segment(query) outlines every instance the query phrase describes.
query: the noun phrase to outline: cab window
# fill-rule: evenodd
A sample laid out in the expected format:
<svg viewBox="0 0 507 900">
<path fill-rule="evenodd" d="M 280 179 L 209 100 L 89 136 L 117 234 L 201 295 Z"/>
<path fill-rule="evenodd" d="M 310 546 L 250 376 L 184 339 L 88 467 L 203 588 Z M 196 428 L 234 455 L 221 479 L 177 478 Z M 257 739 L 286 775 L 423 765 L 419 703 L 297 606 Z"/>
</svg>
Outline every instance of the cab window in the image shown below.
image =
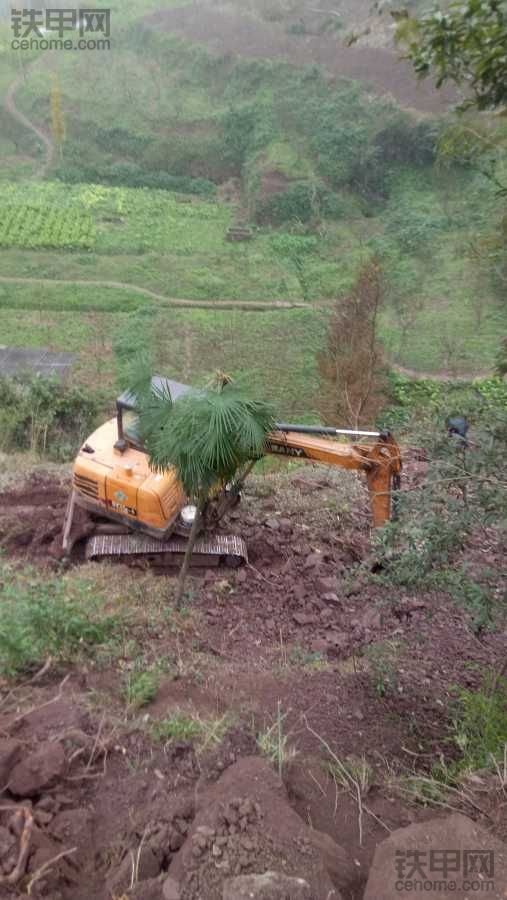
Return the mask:
<svg viewBox="0 0 507 900">
<path fill-rule="evenodd" d="M 122 414 L 123 428 L 123 432 L 126 439 L 136 443 L 140 443 L 139 422 L 136 412 L 132 410 L 123 410 Z"/>
</svg>

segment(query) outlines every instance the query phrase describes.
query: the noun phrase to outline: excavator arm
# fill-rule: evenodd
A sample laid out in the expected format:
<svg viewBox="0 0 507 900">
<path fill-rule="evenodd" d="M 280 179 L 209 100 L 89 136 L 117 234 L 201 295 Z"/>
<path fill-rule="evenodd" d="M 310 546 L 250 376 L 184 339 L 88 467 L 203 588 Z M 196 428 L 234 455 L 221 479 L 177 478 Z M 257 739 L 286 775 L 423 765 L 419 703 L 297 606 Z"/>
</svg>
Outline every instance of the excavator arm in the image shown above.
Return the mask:
<svg viewBox="0 0 507 900">
<path fill-rule="evenodd" d="M 364 472 L 369 492 L 372 511 L 373 524 L 376 528 L 383 525 L 391 518 L 393 505 L 393 493 L 399 486 L 402 465 L 399 446 L 389 432 L 372 432 L 362 433 L 377 438 L 375 444 L 345 444 L 328 438 L 343 434 L 357 434 L 361 432 L 349 432 L 336 429 L 300 426 L 278 425 L 278 430 L 269 434 L 266 446 L 266 453 L 280 456 L 284 456 Z"/>
</svg>

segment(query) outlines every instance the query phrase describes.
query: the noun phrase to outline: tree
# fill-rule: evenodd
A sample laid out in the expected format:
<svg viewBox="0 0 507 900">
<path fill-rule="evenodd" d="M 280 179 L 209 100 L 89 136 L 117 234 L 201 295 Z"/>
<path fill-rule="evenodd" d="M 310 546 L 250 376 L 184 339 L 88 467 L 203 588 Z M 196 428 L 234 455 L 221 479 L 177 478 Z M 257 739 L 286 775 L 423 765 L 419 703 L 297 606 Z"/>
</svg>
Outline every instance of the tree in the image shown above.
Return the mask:
<svg viewBox="0 0 507 900">
<path fill-rule="evenodd" d="M 66 134 L 64 117 L 62 109 L 60 86 L 58 76 L 54 74 L 52 80 L 50 100 L 52 128 L 53 135 L 55 142 L 59 148 L 60 154 L 63 152 L 63 145 Z"/>
<path fill-rule="evenodd" d="M 245 162 L 254 140 L 255 130 L 257 123 L 258 113 L 253 103 L 235 107 L 230 107 L 222 117 L 224 157 L 234 168 L 235 174 L 241 174 L 242 167 Z"/>
<path fill-rule="evenodd" d="M 216 490 L 233 481 L 242 467 L 263 455 L 267 435 L 274 423 L 271 408 L 263 402 L 251 398 L 221 373 L 217 374 L 211 387 L 204 388 L 182 397 L 173 403 L 167 391 L 151 389 L 151 379 L 145 370 L 132 389 L 138 399 L 139 413 L 139 428 L 149 455 L 151 468 L 162 473 L 174 468 L 188 498 L 197 507 L 178 581 L 176 597 L 177 608 L 181 607 L 193 550 L 208 503 Z"/>
<path fill-rule="evenodd" d="M 445 10 L 435 9 L 430 13 L 419 17 L 410 16 L 407 11 L 393 13 L 398 22 L 397 39 L 407 47 L 407 55 L 419 75 L 424 77 L 436 71 L 438 88 L 448 81 L 464 86 L 472 92 L 472 96 L 465 102 L 464 106 L 474 105 L 481 110 L 498 108 L 507 102 L 507 10 L 505 0 L 462 0 L 449 4 Z"/>
<path fill-rule="evenodd" d="M 374 259 L 361 268 L 356 282 L 349 294 L 337 300 L 328 328 L 326 349 L 318 355 L 318 363 L 322 381 L 320 411 L 325 421 L 332 425 L 347 422 L 352 427 L 370 423 L 382 406 L 385 376 L 382 354 L 378 339 L 378 317 L 385 293 L 384 277 L 379 261 Z"/>
<path fill-rule="evenodd" d="M 423 77 L 433 72 L 437 73 L 437 88 L 450 81 L 465 87 L 469 95 L 460 110 L 498 110 L 507 104 L 507 3 L 503 0 L 469 0 L 457 2 L 453 0 L 444 11 L 437 9 L 418 18 L 410 15 L 407 10 L 393 14 L 398 21 L 397 37 L 407 48 L 407 55 L 419 75 Z M 506 138 L 503 119 L 472 121 L 467 118 L 446 131 L 441 139 L 439 157 L 444 160 L 473 166 L 494 184 L 498 197 L 507 197 L 507 188 L 499 173 L 503 170 L 506 148 Z M 507 216 L 504 211 L 498 236 L 491 240 L 474 245 L 471 252 L 482 262 L 489 266 L 494 286 L 498 284 L 502 295 L 505 289 L 506 255 L 506 230 Z"/>
</svg>

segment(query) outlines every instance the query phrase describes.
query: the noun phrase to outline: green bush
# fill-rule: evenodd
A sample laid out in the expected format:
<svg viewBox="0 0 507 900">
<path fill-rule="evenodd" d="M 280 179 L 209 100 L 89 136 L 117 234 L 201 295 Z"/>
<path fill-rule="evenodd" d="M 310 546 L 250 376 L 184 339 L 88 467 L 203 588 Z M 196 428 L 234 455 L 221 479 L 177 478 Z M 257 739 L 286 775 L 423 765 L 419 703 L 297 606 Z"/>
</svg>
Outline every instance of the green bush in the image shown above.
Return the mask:
<svg viewBox="0 0 507 900">
<path fill-rule="evenodd" d="M 79 652 L 90 652 L 93 647 L 111 640 L 118 631 L 118 620 L 101 612 L 106 600 L 91 594 L 92 586 L 84 580 L 73 579 L 72 583 L 58 576 L 42 578 L 32 570 L 14 572 L 5 564 L 0 569 L 0 598 L 2 613 L 0 620 L 0 674 L 11 677 L 38 667 L 49 657 L 66 661 L 74 659 Z"/>
<path fill-rule="evenodd" d="M 178 711 L 171 716 L 153 724 L 153 734 L 155 739 L 163 741 L 177 740 L 184 741 L 193 741 L 202 736 L 203 728 L 199 719 Z"/>
<path fill-rule="evenodd" d="M 459 689 L 453 723 L 454 738 L 462 753 L 462 758 L 458 766 L 459 770 L 473 771 L 479 769 L 492 767 L 495 761 L 500 764 L 503 762 L 505 749 L 507 742 L 507 680 L 503 677 L 490 676 L 485 681 L 481 689 L 477 691 Z"/>
<path fill-rule="evenodd" d="M 338 220 L 342 219 L 344 220 L 357 218 L 361 213 L 361 202 L 354 196 L 352 192 L 335 193 L 327 191 L 322 194 L 320 201 L 321 211 L 322 216 L 329 219 Z"/>
<path fill-rule="evenodd" d="M 501 342 L 501 344 L 497 354 L 496 361 L 496 371 L 500 377 L 505 378 L 507 375 L 507 338 L 504 337 Z"/>
<path fill-rule="evenodd" d="M 311 284 L 308 271 L 308 262 L 317 245 L 317 238 L 310 236 L 301 236 L 281 233 L 273 236 L 270 242 L 272 251 L 275 257 L 283 260 L 285 265 L 291 269 L 299 284 L 304 301 L 311 299 Z"/>
<path fill-rule="evenodd" d="M 440 127 L 437 122 L 426 120 L 415 121 L 412 117 L 404 113 L 400 113 L 376 134 L 374 142 L 377 152 L 377 160 L 384 166 L 398 165 L 431 166 L 435 160 Z"/>
<path fill-rule="evenodd" d="M 322 185 L 307 181 L 299 181 L 289 186 L 286 191 L 272 195 L 257 205 L 256 212 L 257 223 L 278 226 L 288 222 L 297 222 L 308 223 L 313 219 L 317 220 L 322 218 L 339 219 L 343 218 L 350 214 L 352 203 L 334 193 L 329 191 Z"/>
<path fill-rule="evenodd" d="M 84 183 L 103 184 L 114 186 L 125 186 L 137 188 L 150 188 L 209 197 L 214 195 L 216 191 L 216 185 L 211 181 L 204 178 L 195 178 L 188 175 L 173 175 L 163 171 L 149 171 L 136 164 L 123 162 L 109 165 L 102 165 L 93 167 L 80 165 L 76 163 L 65 163 L 59 166 L 55 173 L 55 177 L 61 181 L 74 184 Z"/>
<path fill-rule="evenodd" d="M 134 134 L 123 128 L 117 126 L 113 128 L 102 128 L 93 123 L 80 122 L 81 127 L 92 127 L 97 145 L 109 153 L 116 154 L 123 156 L 135 156 L 139 157 L 151 144 L 152 140 L 149 136 Z"/>
<path fill-rule="evenodd" d="M 411 385 L 397 375 L 392 381 L 398 401 L 403 403 L 407 416 L 406 425 L 411 444 L 422 448 L 429 461 L 425 480 L 398 497 L 398 518 L 376 534 L 381 572 L 379 577 L 390 583 L 410 587 L 418 586 L 435 587 L 448 592 L 469 611 L 474 631 L 493 624 L 495 615 L 502 615 L 502 604 L 494 604 L 486 572 L 471 579 L 466 571 L 449 572 L 456 552 L 463 548 L 473 530 L 486 525 L 505 526 L 505 511 L 507 507 L 507 485 L 502 475 L 507 447 L 507 388 L 501 379 L 489 379 L 469 386 L 437 385 L 421 381 Z M 466 451 L 447 435 L 447 418 L 456 415 L 465 415 L 473 429 L 473 444 Z"/>
<path fill-rule="evenodd" d="M 402 193 L 398 192 L 392 196 L 389 207 L 385 217 L 385 232 L 387 236 L 395 239 L 403 252 L 408 253 L 422 254 L 434 246 L 435 238 L 449 230 L 449 220 L 443 211 L 436 207 L 434 194 L 430 191 L 425 192 L 407 190 Z"/>
<path fill-rule="evenodd" d="M 315 214 L 318 201 L 317 192 L 311 183 L 299 182 L 289 187 L 286 191 L 274 194 L 263 201 L 258 205 L 256 212 L 256 219 L 259 224 L 265 224 L 280 225 L 286 222 L 294 221 L 308 222 Z"/>
<path fill-rule="evenodd" d="M 0 450 L 30 450 L 37 453 L 43 453 L 60 462 L 72 458 L 85 437 L 93 428 L 101 406 L 102 397 L 80 387 L 64 384 L 59 379 L 28 375 L 11 378 L 0 378 Z"/>
<path fill-rule="evenodd" d="M 241 174 L 241 169 L 254 145 L 254 138 L 259 112 L 253 104 L 244 104 L 236 107 L 232 107 L 223 115 L 222 122 L 225 159 L 229 161 L 237 174 Z"/>
<path fill-rule="evenodd" d="M 458 568 L 450 568 L 436 574 L 434 579 L 435 585 L 448 592 L 456 604 L 466 610 L 470 617 L 472 631 L 476 633 L 495 627 L 495 617 L 498 611 L 494 593 L 495 574 L 486 569 L 471 577 L 466 566 L 462 566 Z"/>
</svg>

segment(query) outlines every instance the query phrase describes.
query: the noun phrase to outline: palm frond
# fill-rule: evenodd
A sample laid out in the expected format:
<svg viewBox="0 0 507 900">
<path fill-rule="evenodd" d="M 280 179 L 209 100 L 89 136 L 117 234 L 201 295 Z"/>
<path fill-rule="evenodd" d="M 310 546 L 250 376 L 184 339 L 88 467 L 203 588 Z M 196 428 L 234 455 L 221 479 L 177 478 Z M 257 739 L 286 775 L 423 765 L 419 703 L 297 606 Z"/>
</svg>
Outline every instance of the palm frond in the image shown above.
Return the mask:
<svg viewBox="0 0 507 900">
<path fill-rule="evenodd" d="M 156 436 L 166 428 L 173 409 L 173 401 L 168 387 L 164 384 L 159 385 L 155 384 L 151 384 L 151 388 L 148 396 L 144 397 L 142 401 L 139 405 L 139 430 L 148 448 Z"/>
<path fill-rule="evenodd" d="M 274 414 L 269 405 L 251 398 L 232 384 L 226 384 L 221 391 L 205 390 L 181 398 L 173 404 L 170 414 L 166 416 L 163 427 L 151 434 L 148 444 L 151 466 L 159 472 L 174 466 L 187 494 L 194 497 L 206 492 L 218 481 L 227 481 L 233 478 L 238 468 L 250 460 L 261 456 L 264 450 L 267 433 L 274 427 Z"/>
<path fill-rule="evenodd" d="M 164 427 L 172 410 L 173 404 L 169 389 L 164 383 L 158 385 L 152 381 L 152 362 L 150 356 L 143 353 L 135 356 L 129 368 L 129 392 L 138 412 L 138 419 L 137 430 L 141 438 L 148 446 L 153 439 Z"/>
<path fill-rule="evenodd" d="M 136 398 L 141 406 L 149 397 L 151 390 L 152 368 L 152 361 L 148 353 L 140 352 L 134 355 L 127 368 L 127 374 L 128 392 L 134 398 Z"/>
</svg>

